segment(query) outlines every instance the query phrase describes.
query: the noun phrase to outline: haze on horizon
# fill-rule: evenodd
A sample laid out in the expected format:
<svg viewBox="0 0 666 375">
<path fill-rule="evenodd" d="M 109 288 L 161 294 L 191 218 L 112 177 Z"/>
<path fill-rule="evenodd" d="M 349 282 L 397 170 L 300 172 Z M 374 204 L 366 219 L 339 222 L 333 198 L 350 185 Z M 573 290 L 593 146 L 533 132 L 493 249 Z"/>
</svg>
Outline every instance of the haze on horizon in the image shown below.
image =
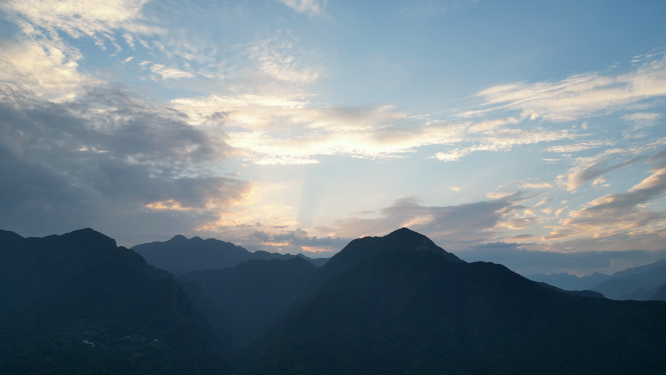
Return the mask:
<svg viewBox="0 0 666 375">
<path fill-rule="evenodd" d="M 41 236 L 91 227 L 129 245 L 168 239 L 177 234 L 230 241 L 248 249 L 329 257 L 355 237 L 384 234 L 407 226 L 466 260 L 486 260 L 502 263 L 519 272 L 610 272 L 666 258 L 666 30 L 664 1 L 550 2 L 469 0 L 368 2 L 300 0 L 178 2 L 167 0 L 8 0 L 0 5 L 0 228 L 28 236 Z"/>
</svg>

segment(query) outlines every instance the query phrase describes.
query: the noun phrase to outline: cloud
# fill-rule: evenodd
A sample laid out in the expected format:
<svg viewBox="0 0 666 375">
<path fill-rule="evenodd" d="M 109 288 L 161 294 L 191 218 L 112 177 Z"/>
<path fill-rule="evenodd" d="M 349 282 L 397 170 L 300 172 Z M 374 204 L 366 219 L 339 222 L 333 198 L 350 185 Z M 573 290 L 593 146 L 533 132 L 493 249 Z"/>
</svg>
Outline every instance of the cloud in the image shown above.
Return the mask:
<svg viewBox="0 0 666 375">
<path fill-rule="evenodd" d="M 532 130 L 526 129 L 495 129 L 490 131 L 486 131 L 479 135 L 462 137 L 458 143 L 466 142 L 475 144 L 461 148 L 457 148 L 444 152 L 437 153 L 431 157 L 446 162 L 455 161 L 474 152 L 482 151 L 499 152 L 506 152 L 517 146 L 569 139 L 576 139 L 578 135 L 571 133 L 566 130 L 560 131 L 550 131 L 538 128 Z"/>
<path fill-rule="evenodd" d="M 625 231 L 631 235 L 645 235 L 657 233 L 664 229 L 666 214 L 662 212 L 654 212 L 645 208 L 645 204 L 650 201 L 662 196 L 666 190 L 666 166 L 658 164 L 650 168 L 651 175 L 631 188 L 628 192 L 619 194 L 607 194 L 590 202 L 583 208 L 577 211 L 573 210 L 569 212 L 569 217 L 560 220 L 559 226 L 553 228 L 550 234 L 542 237 L 542 241 L 561 240 L 579 236 L 591 236 L 595 238 L 600 238 L 612 236 Z"/>
<path fill-rule="evenodd" d="M 475 245 L 466 250 L 459 251 L 455 254 L 467 261 L 482 261 L 500 263 L 515 271 L 524 275 L 530 275 L 540 273 L 549 273 L 572 272 L 578 274 L 590 274 L 594 272 L 600 272 L 608 274 L 628 268 L 643 265 L 666 258 L 666 250 L 654 250 L 594 251 L 564 252 L 527 250 L 515 243 L 496 242 L 487 244 Z"/>
<path fill-rule="evenodd" d="M 75 101 L 62 104 L 28 99 L 13 92 L 3 91 L 4 98 L 14 96 L 13 102 L 0 102 L 0 189 L 3 193 L 0 198 L 0 227 L 28 235 L 45 235 L 92 226 L 124 241 L 135 242 L 161 234 L 187 231 L 217 219 L 250 192 L 253 185 L 247 181 L 215 175 L 207 166 L 212 163 L 219 165 L 231 150 L 222 140 L 210 136 L 184 122 L 183 115 L 167 108 L 152 105 L 118 88 L 95 88 Z"/>
<path fill-rule="evenodd" d="M 517 228 L 525 228 L 531 223 L 531 219 L 513 219 L 512 215 L 521 208 L 513 201 L 519 197 L 515 194 L 498 199 L 454 206 L 422 206 L 415 197 L 398 198 L 393 204 L 380 210 L 377 218 L 365 218 L 353 217 L 337 220 L 330 230 L 339 236 L 347 238 L 355 238 L 370 235 L 382 235 L 401 227 L 408 227 L 430 237 L 445 248 L 458 248 L 473 243 L 477 243 L 489 240 L 502 231 L 500 227 Z"/>
<path fill-rule="evenodd" d="M 324 237 L 310 236 L 307 232 L 297 228 L 296 230 L 273 233 L 262 231 L 256 231 L 243 239 L 243 243 L 249 244 L 254 239 L 260 241 L 258 245 L 265 249 L 274 249 L 282 252 L 301 253 L 318 253 L 318 256 L 331 256 L 348 244 L 352 239 L 348 238 L 334 237 L 328 236 Z"/>
<path fill-rule="evenodd" d="M 322 1 L 318 0 L 279 0 L 284 4 L 290 8 L 297 12 L 310 14 L 311 15 L 322 14 L 325 0 Z"/>
<path fill-rule="evenodd" d="M 524 188 L 531 188 L 538 189 L 551 188 L 554 186 L 550 183 L 543 182 L 541 183 L 526 181 L 520 181 L 518 184 L 519 187 Z"/>
<path fill-rule="evenodd" d="M 557 210 L 555 214 L 556 215 L 554 216 L 559 218 L 564 211 L 565 210 L 570 206 L 565 206 L 567 207 L 563 207 Z"/>
<path fill-rule="evenodd" d="M 25 39 L 20 43 L 14 43 L 0 39 L 0 88 L 14 90 L 24 95 L 35 96 L 59 102 L 73 99 L 81 90 L 81 85 L 94 83 L 90 77 L 78 71 L 78 62 L 82 57 L 76 52 L 58 43 L 42 39 L 35 40 Z"/>
<path fill-rule="evenodd" d="M 666 53 L 654 53 L 652 57 L 636 67 L 633 71 L 622 74 L 616 74 L 593 72 L 573 75 L 559 81 L 549 81 L 533 83 L 517 82 L 491 87 L 477 93 L 477 97 L 482 98 L 484 106 L 491 106 L 489 108 L 461 113 L 461 117 L 472 117 L 496 111 L 517 110 L 538 113 L 540 118 L 557 122 L 608 114 L 626 110 L 640 102 L 666 95 Z"/>
<path fill-rule="evenodd" d="M 549 202 L 553 201 L 556 198 L 544 198 L 536 204 L 535 203 L 534 207 L 537 207 Z"/>
<path fill-rule="evenodd" d="M 170 79 L 189 78 L 195 77 L 195 75 L 189 72 L 179 70 L 175 68 L 168 68 L 163 65 L 159 64 L 155 64 L 150 67 L 150 69 L 152 72 L 160 76 L 164 80 Z"/>
<path fill-rule="evenodd" d="M 634 130 L 650 126 L 654 126 L 662 116 L 661 114 L 653 113 L 632 113 L 634 114 L 629 114 L 622 116 L 622 119 L 634 125 Z"/>
<path fill-rule="evenodd" d="M 342 155 L 367 158 L 384 158 L 397 157 L 414 152 L 417 147 L 436 144 L 452 144 L 463 140 L 467 124 L 421 120 L 388 106 L 375 107 L 370 106 L 308 108 L 307 103 L 294 97 L 244 95 L 236 97 L 225 97 L 215 96 L 172 100 L 175 108 L 188 114 L 193 124 L 205 124 L 217 114 L 224 117 L 226 126 L 240 128 L 240 130 L 230 130 L 228 142 L 231 146 L 248 151 L 255 163 L 272 164 L 317 163 L 316 155 Z"/>
<path fill-rule="evenodd" d="M 258 63 L 259 70 L 269 77 L 282 81 L 301 83 L 313 83 L 319 76 L 319 72 L 317 68 L 309 66 L 303 67 L 303 56 L 298 59 L 294 56 L 293 43 L 289 41 L 274 38 L 255 41 L 249 49 L 250 58 Z"/>
<path fill-rule="evenodd" d="M 605 152 L 594 157 L 586 158 L 579 158 L 575 160 L 580 164 L 568 170 L 565 174 L 557 176 L 558 185 L 565 188 L 568 191 L 574 191 L 587 182 L 596 179 L 606 173 L 623 168 L 645 159 L 644 157 L 634 156 L 620 163 L 609 165 L 609 158 L 613 153 Z"/>
<path fill-rule="evenodd" d="M 153 32 L 158 31 L 140 22 L 143 18 L 142 8 L 150 0 L 107 0 L 103 1 L 95 0 L 57 0 L 53 1 L 35 0 L 8 0 L 3 7 L 6 11 L 14 13 L 24 17 L 32 23 L 47 28 L 55 28 L 66 32 L 73 37 L 79 37 L 83 34 L 91 37 L 98 33 L 111 33 L 115 30 L 121 29 L 136 32 Z"/>
<path fill-rule="evenodd" d="M 509 124 L 517 124 L 521 122 L 525 117 L 518 118 L 510 117 L 506 119 L 497 119 L 482 121 L 473 125 L 468 128 L 468 132 L 473 133 L 478 133 L 487 131 L 492 130 L 498 127 Z"/>
<path fill-rule="evenodd" d="M 61 30 L 74 38 L 78 38 L 84 35 L 94 39 L 104 49 L 104 40 L 116 43 L 113 34 L 117 31 L 125 31 L 125 35 L 129 33 L 151 34 L 164 32 L 160 28 L 148 25 L 145 21 L 141 10 L 148 0 L 19 0 L 9 0 L 0 5 L 4 11 L 12 15 L 28 35 L 34 34 L 40 28 L 46 30 L 49 35 L 55 39 L 59 39 L 55 31 Z"/>
<path fill-rule="evenodd" d="M 608 141 L 589 141 L 575 144 L 567 145 L 552 146 L 546 149 L 545 151 L 560 153 L 570 153 L 577 152 L 590 149 L 597 148 L 604 146 L 610 146 L 614 145 L 614 142 Z"/>
</svg>

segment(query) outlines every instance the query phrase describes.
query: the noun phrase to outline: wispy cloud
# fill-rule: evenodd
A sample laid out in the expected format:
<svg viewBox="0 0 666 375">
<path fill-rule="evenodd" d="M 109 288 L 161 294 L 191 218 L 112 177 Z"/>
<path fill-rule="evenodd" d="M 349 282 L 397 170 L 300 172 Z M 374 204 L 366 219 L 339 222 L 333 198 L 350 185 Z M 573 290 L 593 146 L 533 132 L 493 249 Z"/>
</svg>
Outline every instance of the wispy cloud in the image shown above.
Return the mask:
<svg viewBox="0 0 666 375">
<path fill-rule="evenodd" d="M 46 29 L 52 37 L 58 34 L 49 31 L 61 30 L 74 38 L 78 38 L 84 35 L 96 40 L 97 44 L 104 48 L 104 40 L 115 42 L 113 34 L 117 31 L 125 31 L 125 35 L 132 33 L 146 34 L 163 33 L 164 31 L 158 27 L 147 24 L 142 13 L 142 8 L 150 0 L 89 0 L 85 1 L 73 0 L 45 1 L 41 0 L 10 0 L 0 5 L 6 12 L 20 19 L 24 30 L 28 34 L 32 34 L 31 26 Z"/>
<path fill-rule="evenodd" d="M 303 59 L 296 59 L 293 55 L 293 43 L 289 41 L 273 38 L 254 42 L 250 49 L 250 58 L 256 61 L 259 65 L 260 71 L 269 76 L 278 80 L 285 81 L 290 81 L 298 83 L 310 83 L 316 80 L 319 76 L 318 69 L 308 66 L 302 67 Z"/>
<path fill-rule="evenodd" d="M 545 151 L 560 153 L 572 153 L 601 147 L 606 146 L 611 146 L 616 143 L 609 141 L 588 141 L 574 144 L 566 145 L 561 145 L 548 147 Z"/>
<path fill-rule="evenodd" d="M 609 161 L 615 156 L 611 153 L 605 152 L 594 157 L 575 159 L 578 165 L 570 169 L 566 173 L 557 176 L 558 185 L 565 188 L 568 191 L 574 191 L 587 182 L 595 179 L 609 172 L 626 167 L 644 159 L 644 157 L 635 156 L 616 164 L 609 165 Z"/>
<path fill-rule="evenodd" d="M 524 188 L 542 189 L 547 188 L 551 188 L 554 186 L 550 183 L 546 182 L 538 182 L 524 181 L 520 181 L 518 184 L 519 187 Z"/>
<path fill-rule="evenodd" d="M 623 119 L 628 122 L 633 124 L 634 129 L 638 129 L 650 126 L 653 126 L 657 124 L 662 115 L 657 113 L 632 113 L 634 114 L 629 114 L 622 116 L 622 120 Z"/>
<path fill-rule="evenodd" d="M 560 240 L 583 235 L 598 238 L 607 237 L 623 232 L 637 233 L 659 231 L 663 230 L 665 225 L 662 221 L 666 218 L 666 214 L 662 212 L 652 212 L 644 206 L 648 202 L 662 196 L 666 190 L 666 167 L 660 160 L 650 170 L 651 175 L 631 188 L 628 192 L 617 194 L 608 194 L 589 202 L 583 209 L 570 211 L 567 218 L 561 220 L 558 226 L 553 229 L 549 235 L 542 237 L 543 241 Z M 651 226 L 651 223 L 660 223 L 655 226 Z"/>
<path fill-rule="evenodd" d="M 196 76 L 189 72 L 184 71 L 174 68 L 168 68 L 163 65 L 159 64 L 155 64 L 150 67 L 151 71 L 157 75 L 158 75 L 164 80 L 170 79 L 191 78 Z"/>
<path fill-rule="evenodd" d="M 326 2 L 326 0 L 278 0 L 292 9 L 297 12 L 310 14 L 311 15 L 315 15 L 323 13 L 323 9 Z"/>
<path fill-rule="evenodd" d="M 496 111 L 517 110 L 537 113 L 540 118 L 557 122 L 613 113 L 629 109 L 634 104 L 666 95 L 666 53 L 657 53 L 652 55 L 650 60 L 644 62 L 628 73 L 616 74 L 593 72 L 573 75 L 559 81 L 549 81 L 533 83 L 517 82 L 491 87 L 480 92 L 476 95 L 483 99 L 483 104 L 491 108 L 468 111 L 460 115 L 464 117 L 473 117 Z"/>
</svg>

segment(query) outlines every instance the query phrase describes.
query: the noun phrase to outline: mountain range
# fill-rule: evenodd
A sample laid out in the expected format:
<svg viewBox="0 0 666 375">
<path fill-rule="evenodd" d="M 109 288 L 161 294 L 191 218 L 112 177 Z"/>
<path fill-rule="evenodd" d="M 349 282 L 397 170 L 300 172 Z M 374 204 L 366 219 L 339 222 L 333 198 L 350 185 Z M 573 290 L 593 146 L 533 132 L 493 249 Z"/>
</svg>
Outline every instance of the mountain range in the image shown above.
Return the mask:
<svg viewBox="0 0 666 375">
<path fill-rule="evenodd" d="M 152 265 L 133 250 L 117 246 L 113 240 L 90 229 L 41 238 L 24 238 L 12 232 L 0 231 L 0 372 L 9 374 L 74 373 L 303 374 L 622 374 L 666 374 L 666 320 L 666 301 L 613 301 L 591 291 L 573 292 L 524 278 L 499 264 L 480 262 L 466 263 L 420 234 L 403 227 L 385 236 L 357 238 L 319 268 L 302 257 L 247 260 L 221 269 L 192 270 L 177 277 Z M 191 240 L 177 237 L 175 242 L 186 243 Z M 666 294 L 665 287 L 656 292 Z"/>
<path fill-rule="evenodd" d="M 647 265 L 631 268 L 608 275 L 597 273 L 587 276 L 580 277 L 566 273 L 552 274 L 547 275 L 541 274 L 526 276 L 531 280 L 540 282 L 544 282 L 566 290 L 580 290 L 585 289 L 595 291 L 601 293 L 607 298 L 619 300 L 656 300 L 659 298 L 655 294 L 662 286 L 666 284 L 666 259 L 664 259 Z"/>
<path fill-rule="evenodd" d="M 298 256 L 319 267 L 326 263 L 329 258 L 310 258 L 301 254 L 296 255 L 275 253 L 260 251 L 251 252 L 239 246 L 212 238 L 204 240 L 199 237 L 193 237 L 189 239 L 181 235 L 177 235 L 167 241 L 146 243 L 134 246 L 132 249 L 146 259 L 148 263 L 179 276 L 192 271 L 204 271 L 210 269 L 219 269 L 234 266 L 244 261 L 253 260 L 290 259 Z"/>
</svg>

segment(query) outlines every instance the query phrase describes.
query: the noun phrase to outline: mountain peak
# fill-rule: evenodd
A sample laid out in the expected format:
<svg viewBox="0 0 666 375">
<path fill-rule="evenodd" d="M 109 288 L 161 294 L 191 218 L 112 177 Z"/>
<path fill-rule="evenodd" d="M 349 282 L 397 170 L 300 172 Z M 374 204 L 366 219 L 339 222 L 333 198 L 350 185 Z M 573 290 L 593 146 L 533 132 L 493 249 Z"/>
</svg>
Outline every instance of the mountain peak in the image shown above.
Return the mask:
<svg viewBox="0 0 666 375">
<path fill-rule="evenodd" d="M 324 280 L 341 273 L 364 261 L 378 254 L 389 251 L 410 252 L 415 252 L 428 251 L 440 255 L 449 261 L 456 262 L 464 262 L 453 254 L 447 252 L 425 236 L 412 230 L 403 227 L 383 237 L 365 237 L 353 240 L 338 253 L 331 258 L 325 265 L 321 267 L 321 271 L 318 275 L 319 280 L 313 284 L 322 283 Z"/>
<path fill-rule="evenodd" d="M 403 227 L 381 238 L 385 248 L 394 248 L 409 251 L 431 251 L 443 256 L 449 260 L 454 261 L 461 261 L 459 258 L 452 254 L 445 251 L 426 236 L 405 227 Z"/>
<path fill-rule="evenodd" d="M 168 241 L 175 241 L 173 242 L 181 241 L 185 241 L 188 239 L 184 236 L 179 234 L 174 236 Z"/>
<path fill-rule="evenodd" d="M 383 237 L 385 241 L 389 241 L 393 242 L 397 244 L 408 245 L 409 247 L 413 247 L 428 246 L 432 245 L 436 246 L 428 237 L 403 226 L 402 228 L 396 230 Z"/>
<path fill-rule="evenodd" d="M 110 237 L 103 234 L 90 228 L 85 228 L 83 229 L 77 230 L 64 234 L 60 236 L 63 240 L 70 241 L 83 244 L 84 243 L 89 246 L 92 245 L 103 245 L 110 246 L 116 248 L 116 241 Z"/>
</svg>

